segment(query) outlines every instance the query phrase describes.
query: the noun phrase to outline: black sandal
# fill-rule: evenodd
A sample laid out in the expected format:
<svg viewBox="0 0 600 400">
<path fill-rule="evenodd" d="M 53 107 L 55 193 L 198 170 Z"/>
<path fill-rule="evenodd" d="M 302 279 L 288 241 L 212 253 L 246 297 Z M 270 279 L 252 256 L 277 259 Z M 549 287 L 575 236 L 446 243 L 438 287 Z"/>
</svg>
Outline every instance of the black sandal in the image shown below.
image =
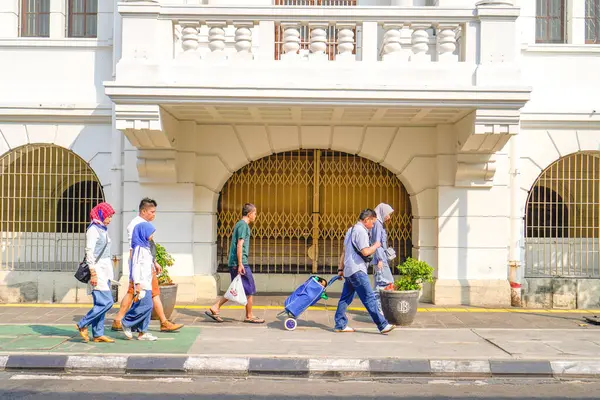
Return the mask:
<svg viewBox="0 0 600 400">
<path fill-rule="evenodd" d="M 215 313 L 211 310 L 207 310 L 209 311 L 205 311 L 205 315 L 206 315 L 212 319 L 216 322 L 221 323 L 225 322 L 224 321 L 220 316 L 218 313 Z"/>
</svg>

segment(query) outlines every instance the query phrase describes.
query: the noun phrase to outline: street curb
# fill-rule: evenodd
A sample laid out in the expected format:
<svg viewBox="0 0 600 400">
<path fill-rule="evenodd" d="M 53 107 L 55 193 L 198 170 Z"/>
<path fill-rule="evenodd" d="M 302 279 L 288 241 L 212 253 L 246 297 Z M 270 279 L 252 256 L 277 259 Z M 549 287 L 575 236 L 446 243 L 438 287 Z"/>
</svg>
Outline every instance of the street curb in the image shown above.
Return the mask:
<svg viewBox="0 0 600 400">
<path fill-rule="evenodd" d="M 501 378 L 514 377 L 559 378 L 600 378 L 600 360 L 442 360 L 406 359 L 387 358 L 383 359 L 352 359 L 285 357 L 231 357 L 209 356 L 170 356 L 132 355 L 128 356 L 96 355 L 9 354 L 0 356 L 0 370 L 16 372 L 43 372 L 80 374 L 139 375 L 143 374 L 169 376 L 193 375 L 206 376 L 271 376 L 294 377 L 461 377 Z"/>
</svg>

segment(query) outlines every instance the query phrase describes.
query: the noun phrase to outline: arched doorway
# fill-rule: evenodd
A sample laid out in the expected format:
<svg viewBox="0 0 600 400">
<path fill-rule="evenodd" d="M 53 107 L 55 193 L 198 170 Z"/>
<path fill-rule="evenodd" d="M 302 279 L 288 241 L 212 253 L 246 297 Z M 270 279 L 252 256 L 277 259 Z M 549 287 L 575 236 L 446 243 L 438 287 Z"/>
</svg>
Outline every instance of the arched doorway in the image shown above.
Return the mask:
<svg viewBox="0 0 600 400">
<path fill-rule="evenodd" d="M 530 191 L 527 202 L 525 224 L 525 277 L 600 277 L 600 152 L 580 152 L 562 158 L 551 165 L 540 175 Z"/>
<path fill-rule="evenodd" d="M 254 202 L 259 210 L 259 216 L 253 227 L 249 262 L 256 273 L 317 273 L 330 274 L 335 273 L 346 230 L 356 219 L 361 209 L 372 208 L 381 202 L 390 203 L 395 210 L 388 227 L 388 243 L 396 249 L 399 263 L 412 254 L 412 217 L 409 195 L 397 176 L 378 164 L 355 155 L 327 150 L 301 150 L 276 154 L 254 161 L 233 174 L 222 189 L 218 205 L 218 236 L 217 251 L 219 271 L 226 271 L 229 246 L 233 226 L 240 218 L 242 205 L 247 202 Z"/>
<path fill-rule="evenodd" d="M 1 242 L 0 265 L 1 270 L 74 271 L 83 257 L 85 242 L 85 228 L 89 222 L 89 210 L 97 203 L 104 201 L 104 196 L 99 180 L 89 165 L 72 151 L 58 146 L 47 144 L 32 144 L 15 149 L 0 158 L 0 238 Z"/>
</svg>

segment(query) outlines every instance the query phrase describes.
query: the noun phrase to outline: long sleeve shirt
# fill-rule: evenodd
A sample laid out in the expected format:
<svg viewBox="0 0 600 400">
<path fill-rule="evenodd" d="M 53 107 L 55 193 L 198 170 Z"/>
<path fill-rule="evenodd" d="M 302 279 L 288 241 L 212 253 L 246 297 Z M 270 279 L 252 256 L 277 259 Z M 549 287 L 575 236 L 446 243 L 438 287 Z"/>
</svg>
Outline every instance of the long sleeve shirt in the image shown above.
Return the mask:
<svg viewBox="0 0 600 400">
<path fill-rule="evenodd" d="M 97 286 L 93 287 L 94 290 L 105 291 L 110 291 L 110 285 L 109 280 L 114 279 L 114 272 L 110 256 L 111 252 L 111 241 L 107 231 L 93 225 L 89 227 L 86 233 L 86 243 L 85 250 L 87 262 L 90 268 L 96 271 L 98 282 Z"/>
<path fill-rule="evenodd" d="M 388 263 L 387 257 L 385 252 L 387 248 L 387 233 L 382 223 L 378 219 L 374 225 L 371 231 L 371 239 L 372 243 L 379 242 L 381 243 L 381 247 L 380 247 L 375 251 L 372 263 L 372 265 L 377 265 L 380 260 L 383 264 L 383 266 L 389 266 Z"/>
<path fill-rule="evenodd" d="M 140 284 L 142 289 L 147 290 L 152 290 L 152 278 L 153 258 L 150 250 L 144 247 L 138 247 L 134 250 L 131 262 L 131 280 L 133 280 L 134 284 Z"/>
</svg>

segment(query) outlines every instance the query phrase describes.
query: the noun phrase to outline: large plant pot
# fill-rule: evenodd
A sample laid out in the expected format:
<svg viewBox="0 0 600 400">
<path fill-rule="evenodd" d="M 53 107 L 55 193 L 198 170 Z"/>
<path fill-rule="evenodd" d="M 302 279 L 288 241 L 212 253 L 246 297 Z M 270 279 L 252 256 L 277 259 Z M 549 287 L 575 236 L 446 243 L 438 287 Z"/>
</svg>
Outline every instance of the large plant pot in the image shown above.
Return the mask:
<svg viewBox="0 0 600 400">
<path fill-rule="evenodd" d="M 411 291 L 381 291 L 380 295 L 382 306 L 382 310 L 389 323 L 402 326 L 407 326 L 412 324 L 416 315 L 418 306 L 418 302 L 420 291 L 416 290 Z"/>
<path fill-rule="evenodd" d="M 160 297 L 163 307 L 166 318 L 169 320 L 175 308 L 176 302 L 178 284 L 168 285 L 160 286 Z M 151 320 L 159 320 L 158 316 L 153 308 Z"/>
</svg>

